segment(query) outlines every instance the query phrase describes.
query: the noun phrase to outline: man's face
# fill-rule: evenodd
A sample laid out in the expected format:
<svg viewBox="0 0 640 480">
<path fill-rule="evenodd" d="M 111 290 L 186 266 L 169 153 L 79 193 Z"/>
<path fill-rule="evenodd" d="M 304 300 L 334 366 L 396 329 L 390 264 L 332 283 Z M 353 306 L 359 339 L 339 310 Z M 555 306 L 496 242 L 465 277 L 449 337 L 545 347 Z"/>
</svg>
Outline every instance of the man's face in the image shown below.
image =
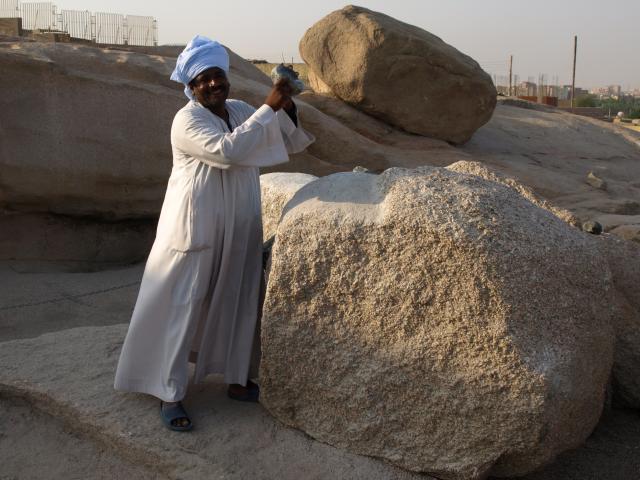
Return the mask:
<svg viewBox="0 0 640 480">
<path fill-rule="evenodd" d="M 189 84 L 195 97 L 199 103 L 208 108 L 213 109 L 218 109 L 224 106 L 229 93 L 230 84 L 227 78 L 225 71 L 218 67 L 212 67 L 202 72 L 193 79 Z"/>
</svg>

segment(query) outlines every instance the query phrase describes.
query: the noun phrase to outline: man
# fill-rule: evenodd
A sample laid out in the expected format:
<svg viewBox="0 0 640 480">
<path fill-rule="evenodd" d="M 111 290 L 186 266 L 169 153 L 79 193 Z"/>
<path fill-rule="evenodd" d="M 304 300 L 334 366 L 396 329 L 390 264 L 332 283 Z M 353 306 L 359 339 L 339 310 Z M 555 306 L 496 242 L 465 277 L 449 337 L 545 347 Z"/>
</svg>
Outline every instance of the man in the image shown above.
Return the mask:
<svg viewBox="0 0 640 480">
<path fill-rule="evenodd" d="M 173 167 L 159 221 L 156 238 L 145 269 L 139 294 L 117 368 L 115 386 L 117 390 L 152 394 L 161 400 L 161 416 L 168 428 L 180 431 L 192 429 L 192 424 L 181 403 L 188 385 L 188 360 L 196 356 L 194 381 L 199 382 L 209 373 L 223 373 L 230 398 L 247 401 L 258 401 L 259 388 L 247 379 L 259 302 L 262 236 L 259 168 L 287 162 L 287 154 L 301 151 L 314 141 L 314 137 L 300 127 L 287 82 L 278 82 L 258 110 L 239 100 L 227 100 L 230 86 L 228 79 L 229 57 L 223 45 L 197 35 L 179 56 L 171 79 L 183 83 L 190 102 L 175 115 L 171 131 Z"/>
</svg>

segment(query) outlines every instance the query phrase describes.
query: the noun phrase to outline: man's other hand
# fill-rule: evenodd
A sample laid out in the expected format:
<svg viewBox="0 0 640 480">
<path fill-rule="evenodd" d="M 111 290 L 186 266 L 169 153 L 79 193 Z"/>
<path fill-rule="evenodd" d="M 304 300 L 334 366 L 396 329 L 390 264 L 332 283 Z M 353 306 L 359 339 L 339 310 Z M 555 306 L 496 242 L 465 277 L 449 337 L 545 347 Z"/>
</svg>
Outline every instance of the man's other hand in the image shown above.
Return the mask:
<svg viewBox="0 0 640 480">
<path fill-rule="evenodd" d="M 275 111 L 277 111 L 284 107 L 290 107 L 291 103 L 291 95 L 292 89 L 287 79 L 282 78 L 275 84 L 269 94 L 266 98 L 264 103 L 269 106 Z"/>
</svg>

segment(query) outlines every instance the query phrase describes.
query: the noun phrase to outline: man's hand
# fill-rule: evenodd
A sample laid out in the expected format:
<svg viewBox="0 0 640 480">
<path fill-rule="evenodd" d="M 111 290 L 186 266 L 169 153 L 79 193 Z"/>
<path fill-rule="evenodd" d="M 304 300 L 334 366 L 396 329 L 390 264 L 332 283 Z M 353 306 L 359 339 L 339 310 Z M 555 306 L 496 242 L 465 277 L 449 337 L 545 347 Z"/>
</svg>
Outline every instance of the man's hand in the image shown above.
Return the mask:
<svg viewBox="0 0 640 480">
<path fill-rule="evenodd" d="M 287 79 L 283 78 L 276 83 L 267 97 L 264 103 L 269 106 L 275 111 L 277 111 L 283 107 L 291 105 L 291 95 L 292 89 Z"/>
</svg>

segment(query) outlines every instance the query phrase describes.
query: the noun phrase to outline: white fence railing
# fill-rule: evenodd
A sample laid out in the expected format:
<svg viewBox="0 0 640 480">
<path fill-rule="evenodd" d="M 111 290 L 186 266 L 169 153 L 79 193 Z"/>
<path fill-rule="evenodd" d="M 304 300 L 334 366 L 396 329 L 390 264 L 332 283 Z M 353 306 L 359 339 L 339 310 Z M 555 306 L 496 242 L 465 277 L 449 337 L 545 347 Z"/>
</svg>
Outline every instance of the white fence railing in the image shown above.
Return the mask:
<svg viewBox="0 0 640 480">
<path fill-rule="evenodd" d="M 124 15 L 107 13 L 95 13 L 95 39 L 96 43 L 107 44 L 125 44 L 124 31 Z"/>
<path fill-rule="evenodd" d="M 32 3 L 21 3 L 20 8 L 22 20 L 22 26 L 24 29 L 33 30 L 37 29 L 44 30 L 57 29 L 57 16 L 55 10 L 55 6 L 49 2 L 34 2 Z"/>
<path fill-rule="evenodd" d="M 132 45 L 137 46 L 152 46 L 157 45 L 157 23 L 155 19 L 149 16 L 126 15 L 119 14 L 71 10 L 62 10 L 58 13 L 54 4 L 50 2 L 21 2 L 17 0 L 0 0 L 0 18 L 22 18 L 22 27 L 27 30 L 33 30 L 58 31 L 67 33 L 72 37 L 93 41 L 99 44 Z"/>
<path fill-rule="evenodd" d="M 129 44 L 132 45 L 153 45 L 158 40 L 155 38 L 156 26 L 156 22 L 154 18 L 149 16 L 141 16 L 127 15 L 125 19 L 125 34 Z"/>
<path fill-rule="evenodd" d="M 72 37 L 88 40 L 94 40 L 92 16 L 89 11 L 61 10 L 61 30 L 67 33 Z"/>
<path fill-rule="evenodd" d="M 0 0 L 0 18 L 15 18 L 20 17 L 19 3 L 18 0 Z"/>
</svg>

